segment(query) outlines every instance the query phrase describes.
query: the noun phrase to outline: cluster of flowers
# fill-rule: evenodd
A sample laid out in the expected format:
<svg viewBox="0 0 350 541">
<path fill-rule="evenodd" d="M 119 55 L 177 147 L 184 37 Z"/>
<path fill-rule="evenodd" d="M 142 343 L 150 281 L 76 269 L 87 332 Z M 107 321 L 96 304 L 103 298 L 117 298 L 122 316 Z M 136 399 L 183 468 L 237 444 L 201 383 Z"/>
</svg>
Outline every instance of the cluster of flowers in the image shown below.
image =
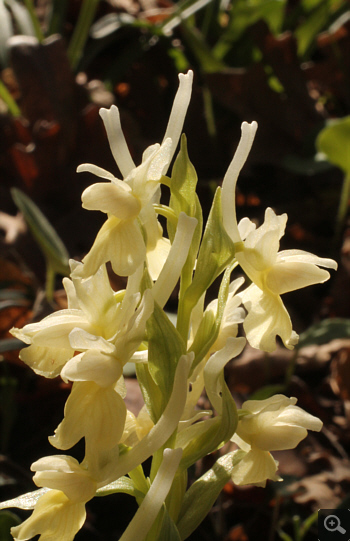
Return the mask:
<svg viewBox="0 0 350 541">
<path fill-rule="evenodd" d="M 269 451 L 293 448 L 307 435 L 307 429 L 320 431 L 322 422 L 296 406 L 296 399 L 278 395 L 262 401 L 247 400 L 238 411 L 223 378 L 223 369 L 227 362 L 241 353 L 247 340 L 253 347 L 268 351 L 275 350 L 277 334 L 289 349 L 297 343 L 297 337 L 281 298 L 283 293 L 328 280 L 330 274 L 320 267 L 336 268 L 336 263 L 299 250 L 279 251 L 279 244 L 285 228 L 287 215 L 277 216 L 270 207 L 266 211 L 264 223 L 258 228 L 246 217 L 237 225 L 234 201 L 236 180 L 252 146 L 257 124 L 243 123 L 241 140 L 221 187 L 217 189 L 206 226 L 202 233 L 202 211 L 195 191 L 197 178 L 188 157 L 184 135 L 170 178 L 166 174 L 178 144 L 191 94 L 193 73 L 179 76 L 180 82 L 163 142 L 146 148 L 140 166 L 134 165 L 121 128 L 118 109 L 114 106 L 101 112 L 112 152 L 123 180 L 94 165 L 84 163 L 77 171 L 92 173 L 103 179 L 82 193 L 83 208 L 105 212 L 108 216 L 84 262 L 71 261 L 71 278 L 63 280 L 69 307 L 21 329 L 13 329 L 11 333 L 27 344 L 20 354 L 21 359 L 37 373 L 48 378 L 60 377 L 73 386 L 64 411 L 64 418 L 49 441 L 57 450 L 66 451 L 84 438 L 86 455 L 81 463 L 71 456 L 59 454 L 42 458 L 33 464 L 34 481 L 40 490 L 30 494 L 33 515 L 11 531 L 15 541 L 25 541 L 39 534 L 41 541 L 72 541 L 86 518 L 85 504 L 96 495 L 125 492 L 135 497 L 140 507 L 121 538 L 125 541 L 163 539 L 164 527 L 171 539 L 186 539 L 200 522 L 228 479 L 239 485 L 250 484 L 265 486 L 267 479 L 278 480 L 277 463 Z M 202 457 L 230 440 L 239 448 L 221 457 L 213 470 L 199 479 L 187 490 L 187 468 Z M 123 366 L 130 361 L 134 362 L 145 405 L 136 418 L 126 407 Z M 172 324 L 163 309 L 180 278 L 177 327 Z M 108 261 L 117 275 L 128 276 L 126 290 L 116 292 L 111 289 L 105 265 Z M 205 307 L 205 293 L 214 280 L 222 274 L 218 298 Z M 240 293 L 245 278 L 230 279 L 233 269 L 239 265 L 252 283 Z M 204 387 L 213 411 L 197 410 L 196 405 Z M 160 203 L 161 184 L 170 188 L 169 206 Z M 153 456 L 150 477 L 145 476 L 141 463 Z M 169 238 L 164 238 L 158 215 L 165 216 Z M 237 336 L 239 323 L 243 323 L 246 338 Z M 20 499 L 1 506 L 20 505 Z"/>
</svg>

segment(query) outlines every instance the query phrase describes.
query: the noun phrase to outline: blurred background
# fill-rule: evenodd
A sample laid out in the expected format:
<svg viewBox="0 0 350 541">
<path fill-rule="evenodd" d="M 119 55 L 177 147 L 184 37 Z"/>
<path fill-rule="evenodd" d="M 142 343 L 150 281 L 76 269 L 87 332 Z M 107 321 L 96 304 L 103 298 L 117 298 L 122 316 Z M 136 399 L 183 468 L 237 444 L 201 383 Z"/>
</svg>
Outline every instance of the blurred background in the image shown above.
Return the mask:
<svg viewBox="0 0 350 541">
<path fill-rule="evenodd" d="M 205 216 L 237 146 L 242 122 L 256 120 L 259 126 L 254 145 L 237 185 L 238 217 L 248 216 L 260 225 L 267 205 L 290 217 L 281 249 L 298 248 L 338 260 L 339 268 L 328 283 L 283 296 L 296 331 L 302 335 L 296 352 L 279 349 L 270 356 L 249 348 L 227 368 L 227 380 L 238 405 L 248 398 L 264 398 L 278 391 L 298 398 L 300 406 L 324 420 L 323 432 L 309 436 L 296 450 L 276 453 L 284 481 L 261 488 L 237 488 L 229 483 L 204 524 L 191 536 L 191 540 L 230 541 L 309 541 L 317 539 L 317 509 L 349 506 L 350 472 L 350 228 L 349 216 L 350 156 L 350 5 L 348 0 L 107 0 L 0 0 L 0 458 L 0 502 L 34 489 L 29 468 L 35 459 L 55 451 L 46 441 L 61 419 L 70 387 L 59 380 L 39 378 L 18 359 L 19 342 L 8 333 L 12 326 L 21 327 L 67 305 L 60 280 L 69 273 L 68 257 L 80 259 L 87 253 L 105 216 L 81 209 L 81 192 L 96 179 L 86 174 L 76 174 L 77 165 L 88 161 L 118 174 L 98 112 L 100 107 L 118 106 L 125 135 L 135 162 L 140 163 L 143 150 L 152 143 L 161 142 L 178 85 L 178 72 L 194 71 L 193 93 L 184 128 L 188 141 L 189 155 L 199 175 L 198 191 Z M 77 541 L 117 541 L 136 509 L 130 496 L 114 495 L 89 502 L 87 523 L 77 537 Z M 0 541 L 10 541 L 9 528 L 29 515 L 16 510 L 0 513 Z M 128 408 L 137 413 L 143 403 L 132 375 L 128 380 Z M 190 482 L 209 468 L 218 456 L 209 456 L 190 472 Z M 111 281 L 116 290 L 126 284 L 111 273 Z M 175 294 L 168 309 L 176 310 Z"/>
</svg>

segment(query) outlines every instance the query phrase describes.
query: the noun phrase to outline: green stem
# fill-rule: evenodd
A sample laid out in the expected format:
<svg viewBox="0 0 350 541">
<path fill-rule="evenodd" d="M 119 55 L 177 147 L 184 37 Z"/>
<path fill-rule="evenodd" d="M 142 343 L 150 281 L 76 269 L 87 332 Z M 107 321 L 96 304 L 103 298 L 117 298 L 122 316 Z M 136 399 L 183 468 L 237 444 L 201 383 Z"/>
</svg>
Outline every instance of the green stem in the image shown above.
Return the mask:
<svg viewBox="0 0 350 541">
<path fill-rule="evenodd" d="M 4 101 L 7 106 L 10 113 L 15 117 L 21 116 L 21 112 L 16 102 L 2 81 L 0 79 L 0 98 Z"/>
<path fill-rule="evenodd" d="M 88 38 L 89 31 L 94 18 L 100 0 L 84 0 L 81 8 L 76 26 L 68 48 L 68 56 L 72 69 L 76 69 L 82 56 L 85 45 Z"/>
<path fill-rule="evenodd" d="M 54 0 L 51 13 L 50 22 L 48 31 L 48 35 L 57 34 L 55 33 L 63 34 L 63 24 L 68 4 L 68 0 Z"/>
<path fill-rule="evenodd" d="M 193 309 L 196 304 L 191 301 L 193 300 L 188 298 L 185 294 L 179 298 L 178 312 L 177 321 L 177 330 L 185 342 L 187 343 L 189 331 L 191 314 Z"/>
<path fill-rule="evenodd" d="M 24 0 L 24 3 L 31 19 L 34 28 L 35 34 L 37 38 L 40 43 L 44 40 L 44 35 L 41 29 L 39 21 L 36 14 L 34 6 L 32 0 Z"/>
<path fill-rule="evenodd" d="M 153 206 L 157 214 L 159 214 L 163 216 L 168 220 L 175 226 L 173 227 L 177 227 L 178 219 L 178 218 L 175 213 L 171 208 L 166 205 L 160 204 L 153 204 Z"/>
<path fill-rule="evenodd" d="M 46 269 L 46 278 L 45 291 L 47 300 L 50 302 L 53 300 L 54 288 L 56 273 L 52 264 L 48 261 L 47 260 Z"/>
<path fill-rule="evenodd" d="M 338 211 L 336 222 L 336 238 L 338 239 L 341 233 L 343 227 L 347 212 L 348 205 L 350 194 L 350 173 L 344 176 Z"/>
<path fill-rule="evenodd" d="M 146 479 L 143 470 L 142 465 L 138 465 L 134 470 L 130 471 L 128 475 L 132 480 L 134 484 L 135 489 L 142 493 L 144 495 L 146 494 L 149 488 L 149 484 Z M 137 501 L 138 505 L 140 505 L 142 501 Z"/>
</svg>

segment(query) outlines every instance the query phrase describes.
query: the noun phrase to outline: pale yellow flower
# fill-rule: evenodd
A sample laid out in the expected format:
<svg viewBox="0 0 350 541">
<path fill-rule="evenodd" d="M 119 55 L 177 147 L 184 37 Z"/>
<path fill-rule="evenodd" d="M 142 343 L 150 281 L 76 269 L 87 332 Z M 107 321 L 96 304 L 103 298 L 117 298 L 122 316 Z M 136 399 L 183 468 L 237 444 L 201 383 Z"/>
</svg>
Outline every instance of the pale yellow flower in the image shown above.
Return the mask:
<svg viewBox="0 0 350 541">
<path fill-rule="evenodd" d="M 72 541 L 77 533 L 84 523 L 86 517 L 85 504 L 96 495 L 97 483 L 88 470 L 76 460 L 69 456 L 49 456 L 41 459 L 32 464 L 31 469 L 36 472 L 33 479 L 37 486 L 49 488 L 47 492 L 39 498 L 31 516 L 19 526 L 10 529 L 15 541 L 26 541 L 39 534 L 41 541 Z"/>
<path fill-rule="evenodd" d="M 224 178 L 222 190 L 223 225 L 236 246 L 236 258 L 244 271 L 252 281 L 252 285 L 241 295 L 243 303 L 248 312 L 244 325 L 247 338 L 251 346 L 270 352 L 276 348 L 276 336 L 279 335 L 287 348 L 292 349 L 297 342 L 298 336 L 293 330 L 289 315 L 279 295 L 311 285 L 325 282 L 330 276 L 328 272 L 318 267 L 337 268 L 337 263 L 330 259 L 320 258 L 310 253 L 299 250 L 287 250 L 279 252 L 280 240 L 284 233 L 287 219 L 286 213 L 278 217 L 270 207 L 266 210 L 264 223 L 258 228 L 246 217 L 237 225 L 234 200 L 237 177 L 249 153 L 257 126 L 254 122 L 252 124 L 242 123 L 242 137 L 235 155 Z"/>
<path fill-rule="evenodd" d="M 296 405 L 297 398 L 288 398 L 283 395 L 276 395 L 268 399 L 262 400 L 248 400 L 242 404 L 242 414 L 236 432 L 231 440 L 247 453 L 236 467 L 232 475 L 233 481 L 239 485 L 251 484 L 265 486 L 267 479 L 276 480 L 280 479 L 277 473 L 278 464 L 269 452 L 295 448 L 301 440 L 307 436 L 307 430 L 320 431 L 322 427 L 322 422 Z"/>
<path fill-rule="evenodd" d="M 85 280 L 76 277 L 71 280 L 66 277 L 63 281 L 68 299 L 68 309 L 60 310 L 51 314 L 39 322 L 28 324 L 21 329 L 13 328 L 10 332 L 29 346 L 21 350 L 19 357 L 37 373 L 51 379 L 59 375 L 66 362 L 73 357 L 75 350 L 70 343 L 69 336 L 73 329 L 78 328 L 97 336 L 101 336 L 107 340 L 113 337 L 117 330 L 116 323 L 120 308 L 110 284 L 105 267 L 102 266 L 95 275 Z M 72 271 L 83 264 L 71 260 Z"/>
<path fill-rule="evenodd" d="M 158 223 L 153 204 L 159 202 L 160 196 L 159 186 L 162 175 L 166 174 L 178 143 L 191 94 L 193 73 L 189 71 L 186 75 L 179 74 L 180 85 L 174 101 L 163 143 L 152 145 L 143 152 L 142 163 L 136 167 L 130 154 L 122 131 L 118 108 L 113 105 L 109 110 L 101 109 L 100 114 L 104 123 L 112 153 L 123 177 L 121 181 L 111 173 L 91 164 L 84 164 L 78 167 L 78 172 L 87 171 L 109 181 L 94 184 L 86 189 L 82 195 L 83 207 L 89 210 L 99 210 L 107 214 L 107 220 L 100 230 L 90 251 L 84 258 L 84 267 L 76 270 L 80 275 L 86 277 L 96 272 L 101 264 L 110 261 L 113 269 L 118 275 L 129 276 L 135 272 L 139 265 L 147 259 L 151 276 L 154 280 L 160 272 L 171 244 L 162 238 L 162 230 Z M 146 236 L 145 240 L 139 223 L 141 223 Z"/>
</svg>

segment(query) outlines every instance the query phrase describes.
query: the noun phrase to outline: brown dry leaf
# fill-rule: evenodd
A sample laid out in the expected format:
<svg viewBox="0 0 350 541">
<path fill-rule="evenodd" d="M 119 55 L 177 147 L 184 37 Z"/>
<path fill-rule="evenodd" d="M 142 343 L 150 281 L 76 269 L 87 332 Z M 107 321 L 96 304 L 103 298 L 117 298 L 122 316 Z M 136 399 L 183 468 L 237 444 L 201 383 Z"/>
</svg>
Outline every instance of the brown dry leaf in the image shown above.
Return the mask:
<svg viewBox="0 0 350 541">
<path fill-rule="evenodd" d="M 342 459 L 334 457 L 329 457 L 329 465 L 330 469 L 315 475 L 308 476 L 297 482 L 290 485 L 289 490 L 293 495 L 295 501 L 300 504 L 311 504 L 314 510 L 322 508 L 325 509 L 333 509 L 341 502 L 349 491 L 350 483 L 350 461 L 347 459 Z"/>
<path fill-rule="evenodd" d="M 331 363 L 330 376 L 330 385 L 334 393 L 342 398 L 347 419 L 350 420 L 350 340 L 344 341 L 345 343 L 342 348 L 338 350 Z"/>
</svg>

